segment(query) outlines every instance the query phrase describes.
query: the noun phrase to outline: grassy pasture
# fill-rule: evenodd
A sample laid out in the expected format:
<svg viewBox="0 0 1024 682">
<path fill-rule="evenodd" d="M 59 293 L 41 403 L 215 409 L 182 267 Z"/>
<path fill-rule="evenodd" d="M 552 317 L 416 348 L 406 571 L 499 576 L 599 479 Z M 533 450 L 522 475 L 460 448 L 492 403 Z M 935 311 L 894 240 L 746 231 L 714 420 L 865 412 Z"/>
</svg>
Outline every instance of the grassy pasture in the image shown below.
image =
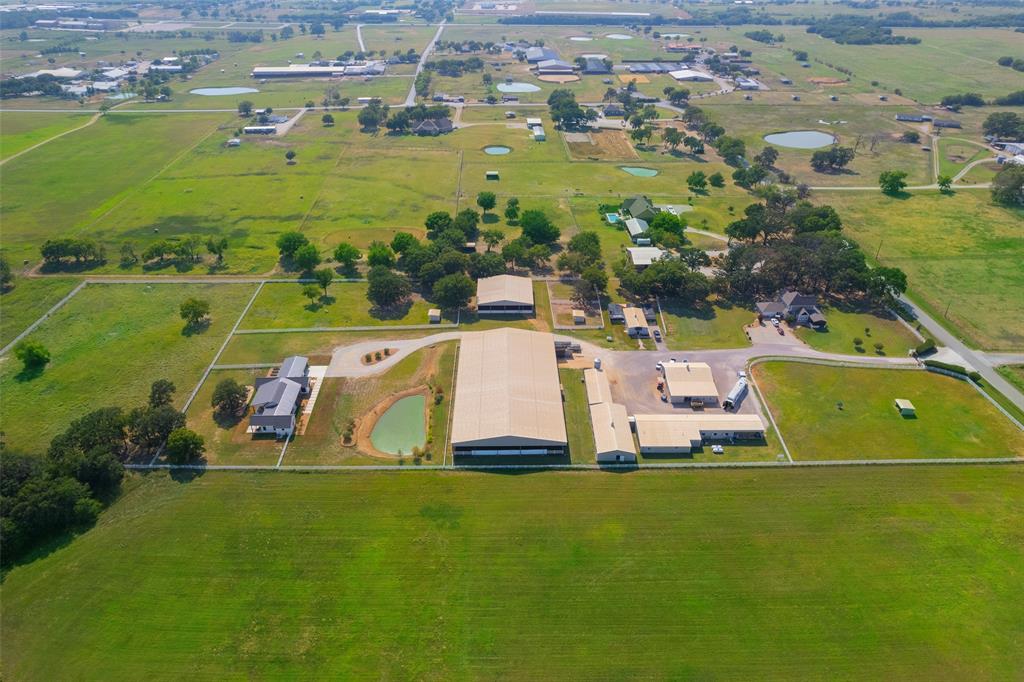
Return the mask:
<svg viewBox="0 0 1024 682">
<path fill-rule="evenodd" d="M 965 381 L 924 371 L 834 367 L 797 363 L 773 362 L 754 366 L 754 375 L 795 460 L 809 460 L 1024 456 L 1024 434 Z M 916 406 L 917 418 L 903 418 L 892 403 L 897 398 L 907 398 Z"/>
<path fill-rule="evenodd" d="M 0 115 L 0 159 L 4 159 L 66 131 L 86 124 L 93 114 L 79 113 L 61 113 L 43 114 L 12 111 L 2 111 Z"/>
<path fill-rule="evenodd" d="M 72 235 L 86 237 L 98 237 L 91 228 L 106 213 L 136 193 L 192 147 L 214 132 L 225 116 L 208 114 L 163 116 L 153 115 L 111 114 L 106 116 L 95 124 L 11 161 L 4 166 L 4 191 L 0 206 L 0 218 L 4 225 L 4 249 L 10 260 L 17 261 L 23 258 L 38 259 L 37 246 L 47 238 Z"/>
<path fill-rule="evenodd" d="M 312 302 L 301 293 L 304 286 L 299 284 L 272 283 L 264 286 L 253 305 L 243 320 L 240 329 L 262 329 L 427 324 L 427 311 L 431 306 L 418 297 L 406 307 L 393 312 L 379 313 L 372 311 L 366 293 L 368 285 L 364 283 L 334 283 L 329 287 L 327 295 Z"/>
<path fill-rule="evenodd" d="M 809 165 L 814 150 L 802 150 L 773 145 L 780 153 L 776 166 L 792 174 L 795 180 L 814 186 L 853 185 L 875 185 L 880 171 L 896 168 L 907 171 L 909 185 L 932 183 L 930 155 L 914 145 L 901 142 L 897 139 L 907 128 L 895 121 L 893 108 L 867 105 L 851 102 L 829 103 L 785 103 L 767 104 L 726 101 L 700 104 L 713 120 L 721 122 L 729 133 L 743 139 L 751 156 L 769 144 L 762 137 L 771 133 L 798 130 L 816 130 L 836 136 L 841 146 L 854 148 L 857 154 L 846 172 L 835 174 L 817 173 Z M 825 125 L 819 121 L 833 122 L 845 121 L 835 125 Z"/>
<path fill-rule="evenodd" d="M 101 407 L 116 405 L 129 409 L 145 403 L 152 381 L 167 377 L 177 386 L 175 405 L 181 406 L 219 347 L 254 288 L 247 284 L 180 284 L 116 285 L 89 285 L 28 337 L 41 343 L 51 351 L 52 361 L 39 376 L 25 375 L 18 360 L 9 355 L 0 360 L 0 411 L 8 445 L 30 452 L 42 450 L 72 420 Z M 179 303 L 192 296 L 211 302 L 211 324 L 198 332 L 186 330 L 178 312 Z"/>
<path fill-rule="evenodd" d="M 1024 254 L 1024 244 L 1019 237 L 1019 226 L 1024 215 L 1021 211 L 992 205 L 988 190 L 959 190 L 950 196 L 931 191 L 914 192 L 904 198 L 891 198 L 880 194 L 869 197 L 855 193 L 833 192 L 819 194 L 819 200 L 833 205 L 843 218 L 845 230 L 858 241 L 869 254 L 877 253 L 881 264 L 898 266 L 907 273 L 911 294 L 937 319 L 942 320 L 979 348 L 994 350 L 1010 350 L 1024 348 L 1024 299 L 1019 295 L 1024 289 L 1024 271 L 1020 267 Z"/>
<path fill-rule="evenodd" d="M 822 309 L 828 323 L 826 329 L 820 331 L 799 325 L 795 330 L 796 335 L 814 349 L 832 353 L 844 353 L 854 355 L 879 355 L 874 348 L 874 343 L 882 343 L 884 347 L 882 353 L 886 356 L 901 357 L 921 342 L 901 321 L 893 316 L 885 317 L 875 314 L 831 307 Z M 859 352 L 853 342 L 853 338 L 861 338 L 864 342 Z"/>
<path fill-rule="evenodd" d="M 742 328 L 755 319 L 755 314 L 750 310 L 737 306 L 724 307 L 717 305 L 709 306 L 707 310 L 695 310 L 682 308 L 672 303 L 662 302 L 662 310 L 667 328 L 665 338 L 666 345 L 672 350 L 684 350 L 730 348 L 739 348 L 751 345 Z"/>
<path fill-rule="evenodd" d="M 76 280 L 69 278 L 28 278 L 18 277 L 12 289 L 0 293 L 0 346 L 6 345 L 78 285 Z"/>
<path fill-rule="evenodd" d="M 785 36 L 785 42 L 779 47 L 770 47 L 745 38 L 742 34 L 753 27 L 734 27 L 730 30 L 708 29 L 703 32 L 709 39 L 751 50 L 754 62 L 770 80 L 776 80 L 778 75 L 786 75 L 794 80 L 794 87 L 809 90 L 819 89 L 805 79 L 817 76 L 846 78 L 846 75 L 828 67 L 829 63 L 853 71 L 851 83 L 823 88 L 827 92 L 891 92 L 899 87 L 906 97 L 925 103 L 937 103 L 943 96 L 963 92 L 979 92 L 988 98 L 1003 95 L 1021 87 L 1021 74 L 995 64 L 998 57 L 1014 53 L 1020 37 L 1010 29 L 896 29 L 893 33 L 920 37 L 922 41 L 919 45 L 842 45 L 806 32 L 804 28 L 775 26 L 770 29 Z M 789 50 L 807 50 L 813 68 L 801 68 Z M 879 86 L 872 86 L 871 81 L 879 81 Z M 942 78 L 935 78 L 935 73 L 942 73 Z"/>
<path fill-rule="evenodd" d="M 9 571 L 3 585 L 4 677 L 21 680 L 52 680 L 73 668 L 80 677 L 131 680 L 150 677 L 296 677 L 309 672 L 336 678 L 388 677 L 438 679 L 580 677 L 592 678 L 681 677 L 725 679 L 1007 679 L 1024 667 L 1019 616 L 1024 498 L 1021 468 L 984 466 L 628 474 L 448 474 L 270 475 L 211 472 L 189 480 L 158 474 L 135 478 L 95 528 L 34 562 Z"/>
</svg>

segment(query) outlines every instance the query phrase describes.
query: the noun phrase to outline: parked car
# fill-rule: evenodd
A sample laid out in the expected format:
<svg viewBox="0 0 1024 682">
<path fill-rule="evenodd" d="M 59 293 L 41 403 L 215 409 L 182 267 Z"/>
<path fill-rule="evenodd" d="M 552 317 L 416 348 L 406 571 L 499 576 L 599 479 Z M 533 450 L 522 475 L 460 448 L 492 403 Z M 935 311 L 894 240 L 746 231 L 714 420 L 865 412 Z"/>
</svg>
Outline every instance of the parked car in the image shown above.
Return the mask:
<svg viewBox="0 0 1024 682">
<path fill-rule="evenodd" d="M 772 318 L 772 323 L 774 327 L 778 328 L 780 325 L 778 318 Z"/>
<path fill-rule="evenodd" d="M 657 371 L 663 371 L 664 367 L 663 363 L 659 361 L 660 362 L 657 362 L 655 366 Z"/>
<path fill-rule="evenodd" d="M 666 393 L 661 393 L 661 400 L 664 402 L 668 402 L 668 397 Z"/>
<path fill-rule="evenodd" d="M 778 327 L 777 331 L 780 336 L 784 336 L 785 334 L 784 330 L 782 327 Z"/>
<path fill-rule="evenodd" d="M 653 337 L 654 335 L 655 340 L 661 342 L 662 338 L 660 330 L 661 329 L 655 328 L 653 332 Z"/>
<path fill-rule="evenodd" d="M 720 445 L 713 445 L 711 449 L 713 454 L 723 454 L 724 452 L 724 447 Z"/>
</svg>

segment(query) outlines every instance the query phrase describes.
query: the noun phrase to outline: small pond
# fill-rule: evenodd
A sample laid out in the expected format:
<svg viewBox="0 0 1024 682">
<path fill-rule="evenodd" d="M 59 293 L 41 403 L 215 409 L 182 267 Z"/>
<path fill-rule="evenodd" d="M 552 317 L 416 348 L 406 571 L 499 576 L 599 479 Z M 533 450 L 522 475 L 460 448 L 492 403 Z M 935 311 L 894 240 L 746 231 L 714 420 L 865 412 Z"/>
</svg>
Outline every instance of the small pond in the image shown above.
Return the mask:
<svg viewBox="0 0 1024 682">
<path fill-rule="evenodd" d="M 520 82 L 514 82 L 510 83 L 501 83 L 497 85 L 497 89 L 501 92 L 506 93 L 523 93 L 536 92 L 541 90 L 541 88 L 533 84 Z"/>
<path fill-rule="evenodd" d="M 109 95 L 104 99 L 111 100 L 125 100 L 130 99 L 136 96 L 136 93 L 126 92 L 122 92 Z"/>
<path fill-rule="evenodd" d="M 838 141 L 832 134 L 811 130 L 776 133 L 766 135 L 763 139 L 770 144 L 797 149 L 814 149 L 831 145 Z"/>
<path fill-rule="evenodd" d="M 587 53 L 580 56 L 584 58 L 604 59 L 608 58 L 608 55 L 599 53 Z"/>
<path fill-rule="evenodd" d="M 585 36 L 573 36 L 569 38 L 571 41 L 582 42 L 588 42 L 593 40 L 593 38 Z"/>
<path fill-rule="evenodd" d="M 393 404 L 378 420 L 371 433 L 371 441 L 375 449 L 385 453 L 409 455 L 414 447 L 423 447 L 426 441 L 425 424 L 425 398 L 422 394 L 402 398 Z"/>
<path fill-rule="evenodd" d="M 630 175 L 641 177 L 653 177 L 658 175 L 659 171 L 654 169 L 642 167 L 632 167 L 624 166 L 619 168 Z"/>
<path fill-rule="evenodd" d="M 491 145 L 483 148 L 484 153 L 491 155 L 505 155 L 511 153 L 511 148 L 503 145 Z"/>
<path fill-rule="evenodd" d="M 190 90 L 189 94 L 205 96 L 225 96 L 255 93 L 259 92 L 259 89 L 248 87 L 212 87 L 208 88 L 201 88 Z"/>
<path fill-rule="evenodd" d="M 613 33 L 611 34 L 607 34 L 606 37 L 610 39 L 617 40 L 628 40 L 633 39 L 633 36 L 627 34 Z"/>
</svg>

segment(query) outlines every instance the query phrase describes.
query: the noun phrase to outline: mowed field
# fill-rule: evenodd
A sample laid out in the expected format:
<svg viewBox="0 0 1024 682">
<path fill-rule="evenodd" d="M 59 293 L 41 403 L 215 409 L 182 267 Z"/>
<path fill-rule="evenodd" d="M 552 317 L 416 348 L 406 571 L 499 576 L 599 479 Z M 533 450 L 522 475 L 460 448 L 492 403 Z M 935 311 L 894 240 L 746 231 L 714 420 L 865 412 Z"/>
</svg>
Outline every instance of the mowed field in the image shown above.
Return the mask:
<svg viewBox="0 0 1024 682">
<path fill-rule="evenodd" d="M 135 285 L 89 285 L 26 338 L 42 343 L 50 351 L 52 360 L 39 375 L 26 374 L 12 353 L 0 359 L 0 418 L 4 425 L 6 445 L 22 452 L 42 452 L 54 436 L 64 430 L 70 422 L 95 409 L 117 405 L 127 410 L 146 403 L 151 382 L 161 378 L 170 379 L 177 387 L 174 404 L 181 408 L 256 287 L 250 284 L 157 284 Z M 211 321 L 207 328 L 188 331 L 179 315 L 179 304 L 190 296 L 210 301 Z"/>
<path fill-rule="evenodd" d="M 70 130 L 87 124 L 93 114 L 89 113 L 48 113 L 43 115 L 16 111 L 2 111 L 0 115 L 0 159 L 5 159 L 26 149 Z"/>
<path fill-rule="evenodd" d="M 799 460 L 886 459 L 960 457 L 1024 457 L 1024 433 L 967 382 L 934 373 L 912 370 L 836 367 L 793 362 L 771 362 L 754 366 L 754 375 L 794 458 Z M 909 399 L 916 408 L 916 417 L 902 417 L 893 405 L 896 398 Z"/>
<path fill-rule="evenodd" d="M 910 294 L 938 320 L 943 320 L 966 340 L 980 348 L 996 350 L 1018 350 L 1024 347 L 1024 239 L 1021 233 L 1024 211 L 992 205 L 989 190 L 961 190 L 952 195 L 944 195 L 936 191 L 915 191 L 903 198 L 848 192 L 818 192 L 816 201 L 833 205 L 842 216 L 846 233 L 856 238 L 867 253 L 878 254 L 879 263 L 898 267 L 907 272 Z"/>
<path fill-rule="evenodd" d="M 464 473 L 321 475 L 211 473 L 174 480 L 161 473 L 129 481 L 129 490 L 91 531 L 4 576 L 3 677 L 25 681 L 78 677 L 128 680 L 190 677 L 194 679 L 316 677 L 453 680 L 477 678 L 538 679 L 1013 679 L 1024 666 L 1019 605 L 1024 568 L 1024 469 L 982 466 L 678 473 L 493 475 Z"/>
</svg>

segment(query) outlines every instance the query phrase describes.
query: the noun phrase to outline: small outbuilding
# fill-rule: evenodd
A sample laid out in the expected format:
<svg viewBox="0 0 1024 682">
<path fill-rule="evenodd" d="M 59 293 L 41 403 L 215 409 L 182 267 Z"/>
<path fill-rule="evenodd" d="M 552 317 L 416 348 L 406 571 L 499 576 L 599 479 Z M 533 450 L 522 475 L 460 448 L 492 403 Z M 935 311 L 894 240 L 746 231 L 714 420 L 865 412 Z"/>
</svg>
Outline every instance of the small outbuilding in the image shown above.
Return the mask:
<svg viewBox="0 0 1024 682">
<path fill-rule="evenodd" d="M 916 417 L 916 408 L 910 400 L 904 399 L 895 399 L 894 403 L 901 416 L 906 417 Z"/>
<path fill-rule="evenodd" d="M 640 308 L 631 306 L 623 307 L 623 311 L 624 322 L 628 335 L 632 337 L 649 337 L 649 329 L 643 312 Z"/>
<path fill-rule="evenodd" d="M 573 323 L 579 325 L 586 323 L 586 316 L 584 311 L 580 309 L 573 309 L 572 312 L 573 319 Z"/>
<path fill-rule="evenodd" d="M 428 309 L 428 322 L 432 324 L 436 323 L 440 323 L 441 319 L 441 313 L 440 309 L 434 308 Z"/>
<path fill-rule="evenodd" d="M 711 367 L 706 363 L 696 362 L 692 363 L 685 362 L 681 363 L 668 363 L 664 365 L 665 384 L 669 399 L 674 404 L 683 404 L 688 402 L 692 405 L 696 402 L 703 404 L 714 404 L 718 402 L 718 392 Z"/>
<path fill-rule="evenodd" d="M 489 181 L 496 181 L 500 180 L 500 176 L 499 171 L 495 170 L 489 170 L 485 172 L 485 179 Z"/>
</svg>

